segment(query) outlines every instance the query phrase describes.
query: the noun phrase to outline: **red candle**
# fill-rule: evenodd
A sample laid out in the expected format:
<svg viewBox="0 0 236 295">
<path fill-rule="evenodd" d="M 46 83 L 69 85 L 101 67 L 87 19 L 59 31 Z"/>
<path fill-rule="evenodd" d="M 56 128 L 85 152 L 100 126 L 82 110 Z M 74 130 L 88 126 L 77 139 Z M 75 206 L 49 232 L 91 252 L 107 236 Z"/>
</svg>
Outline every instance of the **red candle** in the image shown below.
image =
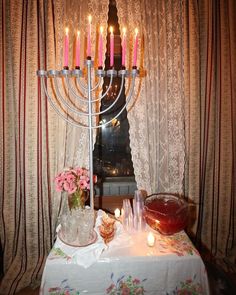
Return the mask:
<svg viewBox="0 0 236 295">
<path fill-rule="evenodd" d="M 80 31 L 77 31 L 76 42 L 76 56 L 75 65 L 76 67 L 80 67 Z"/>
<path fill-rule="evenodd" d="M 99 57 L 98 66 L 101 67 L 102 67 L 103 61 L 103 28 L 101 25 L 100 29 L 99 40 Z"/>
<path fill-rule="evenodd" d="M 67 28 L 66 27 L 65 32 L 66 32 L 64 42 L 64 67 L 68 67 L 69 51 L 69 29 Z"/>
<path fill-rule="evenodd" d="M 134 47 L 133 62 L 133 66 L 136 67 L 137 65 L 137 58 L 138 42 L 138 30 L 136 27 L 135 32 L 135 36 Z"/>
<path fill-rule="evenodd" d="M 113 67 L 114 65 L 114 40 L 113 27 L 110 27 L 110 67 Z"/>
<path fill-rule="evenodd" d="M 123 28 L 122 43 L 122 66 L 125 67 L 126 53 L 126 28 Z"/>
<path fill-rule="evenodd" d="M 90 14 L 88 17 L 88 28 L 87 43 L 87 57 L 91 57 L 91 24 L 92 18 Z"/>
</svg>

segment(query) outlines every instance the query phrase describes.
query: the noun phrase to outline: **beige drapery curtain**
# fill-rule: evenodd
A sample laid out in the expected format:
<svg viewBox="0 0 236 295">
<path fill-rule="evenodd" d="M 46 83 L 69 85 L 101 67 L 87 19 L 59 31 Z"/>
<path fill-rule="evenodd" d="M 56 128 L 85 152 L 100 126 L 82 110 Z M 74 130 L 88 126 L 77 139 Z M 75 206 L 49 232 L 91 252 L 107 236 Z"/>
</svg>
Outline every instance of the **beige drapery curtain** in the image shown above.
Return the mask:
<svg viewBox="0 0 236 295">
<path fill-rule="evenodd" d="M 73 165 L 87 166 L 88 160 L 87 131 L 74 128 L 62 121 L 50 107 L 40 86 L 36 73 L 37 69 L 61 69 L 63 65 L 63 39 L 65 26 L 69 26 L 71 41 L 74 33 L 73 28 L 78 27 L 83 28 L 82 34 L 86 32 L 87 18 L 89 11 L 93 17 L 93 29 L 95 33 L 95 25 L 102 21 L 105 29 L 108 15 L 108 0 L 96 1 L 92 0 L 88 1 L 41 0 L 35 1 L 12 0 L 8 1 L 3 0 L 0 9 L 1 19 L 0 24 L 1 28 L 0 43 L 1 50 L 0 57 L 0 89 L 1 93 L 0 110 L 0 213 L 0 238 L 4 254 L 4 275 L 0 288 L 0 294 L 12 294 L 31 284 L 37 283 L 41 276 L 43 270 L 45 259 L 54 242 L 55 230 L 61 202 L 61 196 L 55 190 L 53 180 L 55 175 L 65 167 Z M 47 86 L 50 90 L 50 81 Z M 96 38 L 94 33 L 93 42 Z M 73 21 L 69 20 L 74 16 Z"/>
<path fill-rule="evenodd" d="M 198 5 L 199 14 L 200 58 L 200 89 L 201 93 L 200 132 L 201 145 L 200 164 L 200 175 L 199 214 L 197 230 L 197 241 L 211 250 L 211 254 L 218 258 L 219 262 L 224 262 L 225 269 L 236 269 L 236 220 L 235 216 L 236 202 L 236 176 L 235 172 L 236 162 L 236 87 L 235 83 L 236 79 L 236 2 L 232 0 L 225 0 L 211 1 L 201 0 Z M 193 171 L 194 167 L 190 167 L 190 171 Z"/>
<path fill-rule="evenodd" d="M 207 0 L 195 1 L 162 1 L 127 1 L 117 0 L 119 22 L 121 26 L 141 27 L 141 35 L 144 41 L 144 57 L 141 61 L 140 66 L 147 70 L 147 76 L 143 80 L 141 89 L 135 90 L 139 92 L 139 100 L 129 114 L 131 150 L 136 180 L 139 188 L 143 188 L 150 192 L 158 191 L 181 192 L 196 204 L 195 223 L 191 229 L 196 236 L 197 245 L 206 246 L 216 258 L 225 258 L 231 267 L 235 267 L 235 237 L 236 231 L 235 208 L 236 194 L 235 190 L 236 180 L 235 171 L 236 151 L 235 138 L 236 134 L 235 123 L 235 72 L 236 36 L 235 32 L 236 6 L 235 1 L 211 1 Z"/>
<path fill-rule="evenodd" d="M 148 193 L 161 192 L 183 193 L 183 182 L 185 158 L 184 115 L 184 91 L 183 74 L 184 62 L 183 58 L 184 48 L 184 40 L 183 36 L 184 30 L 184 14 L 182 1 L 159 1 L 149 0 L 129 1 L 117 0 L 118 20 L 121 27 L 128 27 L 130 46 L 132 48 L 134 32 L 136 26 L 139 30 L 139 57 L 138 66 L 146 76 L 142 78 L 141 84 L 136 84 L 136 95 L 134 99 L 138 98 L 128 114 L 128 118 L 130 126 L 130 141 L 132 157 L 136 182 L 139 189 L 145 189 Z M 129 52 L 129 66 L 132 66 L 132 49 Z"/>
<path fill-rule="evenodd" d="M 185 78 L 186 108 L 186 153 L 188 160 L 185 172 L 185 193 L 198 204 L 197 221 L 194 228 L 196 235 L 196 242 L 199 247 L 206 247 L 219 264 L 228 272 L 236 269 L 236 243 L 235 239 L 236 229 L 235 209 L 236 193 L 236 177 L 235 173 L 236 153 L 235 139 L 236 135 L 236 101 L 235 97 L 236 87 L 234 82 L 236 78 L 235 69 L 236 61 L 235 57 L 236 51 L 236 5 L 235 1 L 211 1 L 203 0 L 186 2 L 185 11 Z"/>
</svg>

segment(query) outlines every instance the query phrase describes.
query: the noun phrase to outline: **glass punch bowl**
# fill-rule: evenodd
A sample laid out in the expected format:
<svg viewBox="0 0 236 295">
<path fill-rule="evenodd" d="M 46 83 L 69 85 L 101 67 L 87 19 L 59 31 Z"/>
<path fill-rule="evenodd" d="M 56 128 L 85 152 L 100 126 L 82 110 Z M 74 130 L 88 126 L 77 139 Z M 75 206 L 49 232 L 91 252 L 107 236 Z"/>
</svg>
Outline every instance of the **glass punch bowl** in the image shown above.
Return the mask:
<svg viewBox="0 0 236 295">
<path fill-rule="evenodd" d="M 154 194 L 149 196 L 145 199 L 144 208 L 144 214 L 147 224 L 153 229 L 159 232 L 164 235 L 171 235 L 176 233 L 184 229 L 188 222 L 188 203 L 183 199 L 171 194 L 161 193 L 159 194 Z"/>
</svg>

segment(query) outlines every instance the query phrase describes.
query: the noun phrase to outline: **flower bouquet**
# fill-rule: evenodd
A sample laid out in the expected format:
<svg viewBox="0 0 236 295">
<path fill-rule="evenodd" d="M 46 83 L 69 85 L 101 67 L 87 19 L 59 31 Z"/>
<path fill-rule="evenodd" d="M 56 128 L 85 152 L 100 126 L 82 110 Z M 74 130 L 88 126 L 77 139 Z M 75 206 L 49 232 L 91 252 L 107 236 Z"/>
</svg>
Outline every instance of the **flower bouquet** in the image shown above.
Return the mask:
<svg viewBox="0 0 236 295">
<path fill-rule="evenodd" d="M 86 168 L 76 167 L 74 168 L 70 168 L 64 169 L 64 171 L 58 174 L 55 178 L 56 189 L 59 193 L 60 192 L 64 191 L 68 193 L 68 198 L 69 208 L 71 209 L 84 208 L 86 200 L 88 199 L 90 187 L 90 183 L 89 172 Z M 94 175 L 93 180 L 94 183 L 98 182 L 97 181 L 97 177 L 98 176 Z"/>
</svg>

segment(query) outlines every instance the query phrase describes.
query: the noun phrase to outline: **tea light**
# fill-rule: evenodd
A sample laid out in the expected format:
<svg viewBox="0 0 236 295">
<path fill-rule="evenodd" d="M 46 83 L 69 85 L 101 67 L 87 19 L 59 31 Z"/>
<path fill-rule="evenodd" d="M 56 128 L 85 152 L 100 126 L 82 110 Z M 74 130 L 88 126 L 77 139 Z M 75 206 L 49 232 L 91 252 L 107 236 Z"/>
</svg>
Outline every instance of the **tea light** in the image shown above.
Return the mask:
<svg viewBox="0 0 236 295">
<path fill-rule="evenodd" d="M 118 219 L 120 216 L 120 209 L 117 208 L 114 212 L 115 213 L 115 217 Z"/>
<path fill-rule="evenodd" d="M 153 233 L 151 232 L 150 231 L 147 237 L 147 242 L 148 246 L 153 247 L 155 244 L 155 237 Z"/>
</svg>

